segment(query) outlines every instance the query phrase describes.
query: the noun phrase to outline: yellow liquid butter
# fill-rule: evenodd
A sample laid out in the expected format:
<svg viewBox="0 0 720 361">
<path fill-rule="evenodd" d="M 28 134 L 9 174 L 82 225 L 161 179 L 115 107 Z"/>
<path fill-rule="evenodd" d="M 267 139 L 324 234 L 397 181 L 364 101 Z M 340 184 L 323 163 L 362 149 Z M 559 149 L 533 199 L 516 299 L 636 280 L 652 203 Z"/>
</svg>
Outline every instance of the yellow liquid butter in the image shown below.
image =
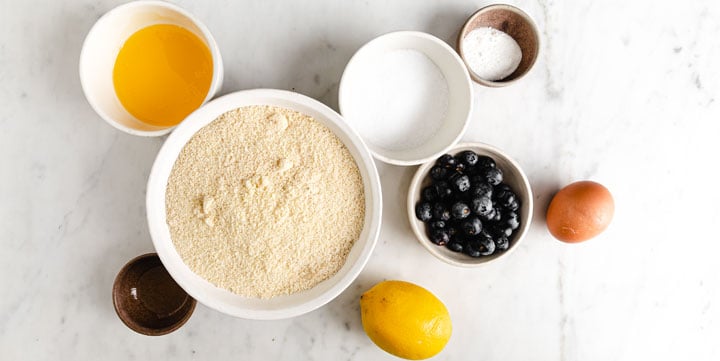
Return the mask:
<svg viewBox="0 0 720 361">
<path fill-rule="evenodd" d="M 172 126 L 178 124 L 188 115 L 199 107 L 207 95 L 212 81 L 213 65 L 210 50 L 200 38 L 188 30 L 177 25 L 165 24 L 158 24 L 141 29 L 129 37 L 120 50 L 115 63 L 113 73 L 113 84 L 118 98 L 125 109 L 131 114 L 143 122 L 154 126 Z"/>
</svg>

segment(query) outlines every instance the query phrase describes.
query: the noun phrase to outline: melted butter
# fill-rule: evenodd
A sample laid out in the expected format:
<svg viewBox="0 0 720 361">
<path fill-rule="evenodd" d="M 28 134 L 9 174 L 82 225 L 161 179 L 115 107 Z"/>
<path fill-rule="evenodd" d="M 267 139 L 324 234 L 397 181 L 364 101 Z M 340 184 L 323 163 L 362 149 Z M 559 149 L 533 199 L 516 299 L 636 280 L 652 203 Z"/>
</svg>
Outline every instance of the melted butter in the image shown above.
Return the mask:
<svg viewBox="0 0 720 361">
<path fill-rule="evenodd" d="M 113 82 L 116 93 L 121 103 L 128 112 L 145 123 L 157 126 L 172 126 L 178 124 L 188 115 L 200 106 L 206 97 L 211 85 L 213 69 L 212 57 L 209 49 L 199 37 L 182 27 L 169 24 L 158 24 L 141 29 L 129 37 L 118 54 L 113 71 Z"/>
</svg>

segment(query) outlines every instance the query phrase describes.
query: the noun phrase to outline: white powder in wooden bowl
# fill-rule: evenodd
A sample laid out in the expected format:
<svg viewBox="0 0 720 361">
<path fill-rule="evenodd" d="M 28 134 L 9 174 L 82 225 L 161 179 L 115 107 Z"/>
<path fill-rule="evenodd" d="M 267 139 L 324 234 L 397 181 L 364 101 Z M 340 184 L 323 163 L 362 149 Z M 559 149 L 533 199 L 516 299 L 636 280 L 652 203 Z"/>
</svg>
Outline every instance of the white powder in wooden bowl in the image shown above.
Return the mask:
<svg viewBox="0 0 720 361">
<path fill-rule="evenodd" d="M 465 57 L 470 68 L 477 76 L 485 80 L 492 81 L 499 81 L 511 75 L 518 67 L 522 59 L 522 51 L 519 45 L 513 37 L 502 31 L 489 27 L 479 27 L 468 33 L 463 39 L 463 45 Z"/>
<path fill-rule="evenodd" d="M 291 110 L 269 106 L 248 106 L 224 114 L 197 132 L 180 153 L 169 178 L 166 194 L 167 221 L 173 242 L 179 254 L 192 271 L 217 286 L 247 297 L 268 298 L 307 290 L 336 274 L 343 265 L 352 246 L 359 236 L 363 227 L 365 200 L 360 172 L 349 151 L 329 129 L 308 116 Z"/>
</svg>

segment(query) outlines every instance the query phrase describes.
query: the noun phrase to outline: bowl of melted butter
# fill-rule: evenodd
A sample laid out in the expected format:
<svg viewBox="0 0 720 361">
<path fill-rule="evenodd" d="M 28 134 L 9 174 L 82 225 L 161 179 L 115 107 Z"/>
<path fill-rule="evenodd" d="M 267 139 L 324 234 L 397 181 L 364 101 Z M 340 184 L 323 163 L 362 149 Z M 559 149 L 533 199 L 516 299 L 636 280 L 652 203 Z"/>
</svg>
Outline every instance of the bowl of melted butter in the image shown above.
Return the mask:
<svg viewBox="0 0 720 361">
<path fill-rule="evenodd" d="M 89 103 L 99 116 L 116 128 L 134 135 L 147 136 L 159 136 L 168 133 L 191 113 L 212 98 L 221 87 L 223 78 L 223 64 L 218 47 L 210 32 L 200 21 L 187 11 L 170 3 L 158 1 L 139 1 L 125 4 L 112 9 L 98 20 L 88 34 L 84 42 L 80 57 L 79 70 L 82 88 Z"/>
</svg>

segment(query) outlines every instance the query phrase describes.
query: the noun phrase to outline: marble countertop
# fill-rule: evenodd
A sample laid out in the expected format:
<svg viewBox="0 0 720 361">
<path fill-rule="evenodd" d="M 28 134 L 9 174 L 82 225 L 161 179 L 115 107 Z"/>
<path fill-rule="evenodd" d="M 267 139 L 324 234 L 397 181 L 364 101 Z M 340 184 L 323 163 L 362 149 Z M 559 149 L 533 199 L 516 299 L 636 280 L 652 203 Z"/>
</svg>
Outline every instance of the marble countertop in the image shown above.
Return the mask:
<svg viewBox="0 0 720 361">
<path fill-rule="evenodd" d="M 506 151 L 524 167 L 536 197 L 535 219 L 526 240 L 511 257 L 482 269 L 455 269 L 432 257 L 413 239 L 405 213 L 405 193 L 415 168 L 378 164 L 384 193 L 383 227 L 374 255 L 358 279 L 335 300 L 314 312 L 289 320 L 265 322 L 236 319 L 199 305 L 189 322 L 177 332 L 161 337 L 141 336 L 126 328 L 114 313 L 110 293 L 115 274 L 130 258 L 153 250 L 145 220 L 144 199 L 148 171 L 164 138 L 141 138 L 120 133 L 100 119 L 84 100 L 77 73 L 78 58 L 83 38 L 97 18 L 122 1 L 0 1 L 0 289 L 0 348 L 3 360 L 163 360 L 394 360 L 367 339 L 360 322 L 358 296 L 381 279 L 403 279 L 426 286 L 447 304 L 454 321 L 453 337 L 437 360 L 716 360 L 720 358 L 720 269 L 717 225 L 720 221 L 717 160 L 720 153 L 720 4 L 716 1 L 510 1 L 534 17 L 542 33 L 542 50 L 536 66 L 524 80 L 502 89 L 474 86 L 475 111 L 464 140 L 488 142 Z M 290 89 L 313 97 L 337 109 L 337 85 L 347 61 L 360 46 L 379 34 L 400 29 L 425 31 L 451 42 L 466 17 L 489 2 L 473 0 L 421 1 L 283 1 L 178 1 L 205 23 L 216 37 L 226 64 L 223 93 L 259 87 Z M 605 184 L 616 197 L 616 217 L 607 232 L 584 244 L 566 245 L 551 238 L 544 225 L 544 211 L 553 193 L 568 182 L 588 178 Z"/>
</svg>

